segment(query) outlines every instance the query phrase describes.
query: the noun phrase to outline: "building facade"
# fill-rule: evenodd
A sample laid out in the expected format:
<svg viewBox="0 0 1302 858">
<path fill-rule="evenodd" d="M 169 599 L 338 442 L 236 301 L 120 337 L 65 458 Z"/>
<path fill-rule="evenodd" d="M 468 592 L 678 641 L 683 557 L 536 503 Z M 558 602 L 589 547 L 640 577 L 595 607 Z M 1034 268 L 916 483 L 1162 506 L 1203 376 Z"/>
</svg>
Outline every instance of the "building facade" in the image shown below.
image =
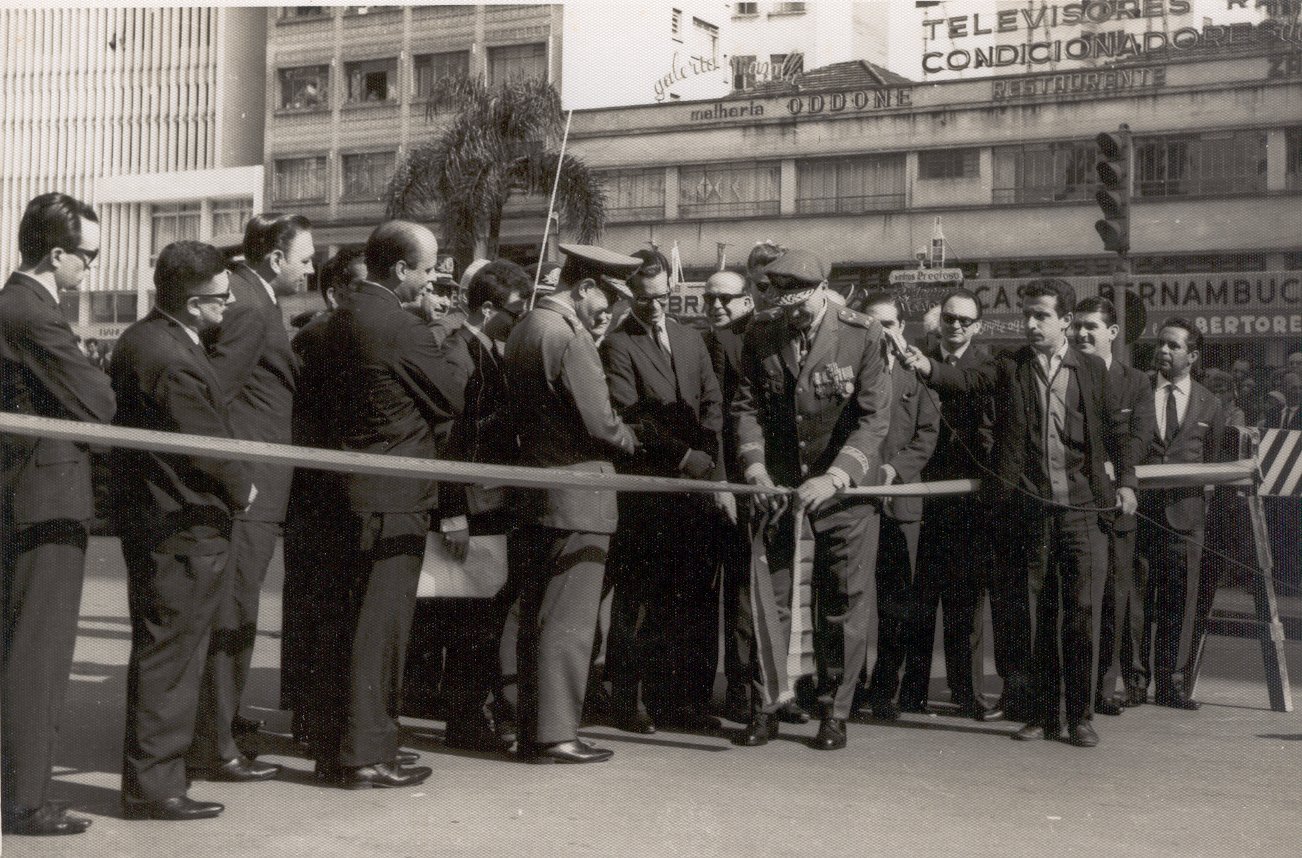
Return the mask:
<svg viewBox="0 0 1302 858">
<path fill-rule="evenodd" d="M 7 271 L 18 265 L 17 227 L 27 201 L 52 189 L 70 193 L 94 205 L 101 222 L 103 251 L 82 293 L 63 296 L 60 302 L 79 335 L 111 340 L 152 305 L 152 260 L 167 241 L 184 238 L 207 239 L 242 231 L 245 220 L 261 206 L 265 13 L 256 9 L 187 7 L 70 9 L 34 7 L 0 10 L 4 99 L 0 112 L 0 266 Z"/>
</svg>

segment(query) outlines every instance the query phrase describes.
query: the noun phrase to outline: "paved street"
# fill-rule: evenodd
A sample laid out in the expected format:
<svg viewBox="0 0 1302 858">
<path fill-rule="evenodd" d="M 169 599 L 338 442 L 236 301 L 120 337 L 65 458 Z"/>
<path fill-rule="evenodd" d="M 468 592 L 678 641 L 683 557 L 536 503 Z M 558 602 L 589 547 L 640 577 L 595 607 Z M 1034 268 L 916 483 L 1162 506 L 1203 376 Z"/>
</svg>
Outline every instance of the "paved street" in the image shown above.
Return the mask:
<svg viewBox="0 0 1302 858">
<path fill-rule="evenodd" d="M 1210 639 L 1199 712 L 1183 713 L 1147 706 L 1115 718 L 1097 717 L 1103 745 L 1086 751 L 1058 743 L 1014 744 L 1008 722 L 986 725 L 935 716 L 906 716 L 895 725 L 852 724 L 849 750 L 829 755 L 801 744 L 815 729 L 783 727 L 783 740 L 759 749 L 736 749 L 725 739 L 668 734 L 637 738 L 599 726 L 583 732 L 617 750 L 613 762 L 590 767 L 528 766 L 497 758 L 441 750 L 441 723 L 408 720 L 412 742 L 436 774 L 416 790 L 347 792 L 318 786 L 286 737 L 263 736 L 264 758 L 287 767 L 281 781 L 250 785 L 196 783 L 192 795 L 228 804 L 222 818 L 197 823 L 125 822 L 116 813 L 129 632 L 121 557 L 115 540 L 94 538 L 90 550 L 80 632 L 56 773 L 56 793 L 96 819 L 87 836 L 41 840 L 4 838 L 4 853 L 15 858 L 64 855 L 269 856 L 669 855 L 1236 856 L 1296 854 L 1302 839 L 1302 715 L 1270 713 L 1256 644 L 1227 638 Z M 249 712 L 285 734 L 289 716 L 276 710 L 280 566 L 277 558 L 265 591 Z M 1302 699 L 1302 645 L 1290 644 L 1295 697 Z M 944 686 L 939 663 L 934 693 Z"/>
</svg>

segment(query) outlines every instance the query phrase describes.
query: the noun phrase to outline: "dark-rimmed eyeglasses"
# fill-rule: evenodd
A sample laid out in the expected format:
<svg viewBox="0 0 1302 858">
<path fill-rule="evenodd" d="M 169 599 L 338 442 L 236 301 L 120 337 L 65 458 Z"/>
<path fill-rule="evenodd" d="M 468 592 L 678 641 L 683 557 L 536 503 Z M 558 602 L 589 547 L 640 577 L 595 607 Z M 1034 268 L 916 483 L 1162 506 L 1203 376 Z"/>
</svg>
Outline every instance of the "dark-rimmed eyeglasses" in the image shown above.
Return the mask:
<svg viewBox="0 0 1302 858">
<path fill-rule="evenodd" d="M 667 304 L 670 296 L 667 292 L 663 294 L 648 296 L 636 296 L 632 299 L 633 303 L 642 306 L 650 306 L 654 304 Z"/>
<path fill-rule="evenodd" d="M 188 296 L 192 298 L 203 301 L 214 301 L 224 303 L 228 303 L 233 295 L 229 290 L 221 293 L 217 293 L 194 295 Z"/>
<path fill-rule="evenodd" d="M 942 323 L 948 325 L 954 325 L 956 324 L 965 329 L 969 328 L 980 319 L 970 317 L 962 316 L 951 313 L 941 313 L 941 319 Z"/>
<path fill-rule="evenodd" d="M 743 293 L 735 294 L 705 294 L 703 297 L 705 304 L 728 304 L 735 300 L 741 299 L 747 296 Z"/>
<path fill-rule="evenodd" d="M 78 257 L 82 262 L 84 267 L 89 268 L 95 261 L 99 253 L 99 249 L 88 249 L 79 247 L 77 248 L 66 249 L 66 251 Z"/>
</svg>

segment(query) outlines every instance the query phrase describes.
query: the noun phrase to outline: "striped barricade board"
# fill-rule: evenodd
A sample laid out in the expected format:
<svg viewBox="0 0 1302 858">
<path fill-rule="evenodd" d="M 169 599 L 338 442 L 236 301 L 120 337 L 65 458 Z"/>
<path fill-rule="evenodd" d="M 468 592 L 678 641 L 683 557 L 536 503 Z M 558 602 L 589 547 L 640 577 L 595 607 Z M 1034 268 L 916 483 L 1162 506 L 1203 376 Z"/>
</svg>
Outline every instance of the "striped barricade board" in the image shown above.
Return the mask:
<svg viewBox="0 0 1302 858">
<path fill-rule="evenodd" d="M 1262 433 L 1256 460 L 1262 477 L 1256 494 L 1260 496 L 1302 496 L 1302 430 L 1264 429 Z"/>
</svg>

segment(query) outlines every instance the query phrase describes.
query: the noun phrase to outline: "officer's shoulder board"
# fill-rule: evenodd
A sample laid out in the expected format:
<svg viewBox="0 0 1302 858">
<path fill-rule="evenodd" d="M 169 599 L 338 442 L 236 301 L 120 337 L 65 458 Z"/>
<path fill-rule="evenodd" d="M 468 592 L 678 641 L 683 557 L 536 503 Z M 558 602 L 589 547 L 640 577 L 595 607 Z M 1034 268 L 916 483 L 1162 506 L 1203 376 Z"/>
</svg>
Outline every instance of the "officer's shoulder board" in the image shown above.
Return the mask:
<svg viewBox="0 0 1302 858">
<path fill-rule="evenodd" d="M 776 307 L 754 312 L 752 319 L 752 323 L 764 324 L 773 322 L 783 318 L 783 311 L 781 307 Z"/>
<path fill-rule="evenodd" d="M 844 307 L 838 308 L 838 317 L 840 321 L 849 325 L 866 329 L 870 329 L 876 321 L 872 318 Z"/>
</svg>

